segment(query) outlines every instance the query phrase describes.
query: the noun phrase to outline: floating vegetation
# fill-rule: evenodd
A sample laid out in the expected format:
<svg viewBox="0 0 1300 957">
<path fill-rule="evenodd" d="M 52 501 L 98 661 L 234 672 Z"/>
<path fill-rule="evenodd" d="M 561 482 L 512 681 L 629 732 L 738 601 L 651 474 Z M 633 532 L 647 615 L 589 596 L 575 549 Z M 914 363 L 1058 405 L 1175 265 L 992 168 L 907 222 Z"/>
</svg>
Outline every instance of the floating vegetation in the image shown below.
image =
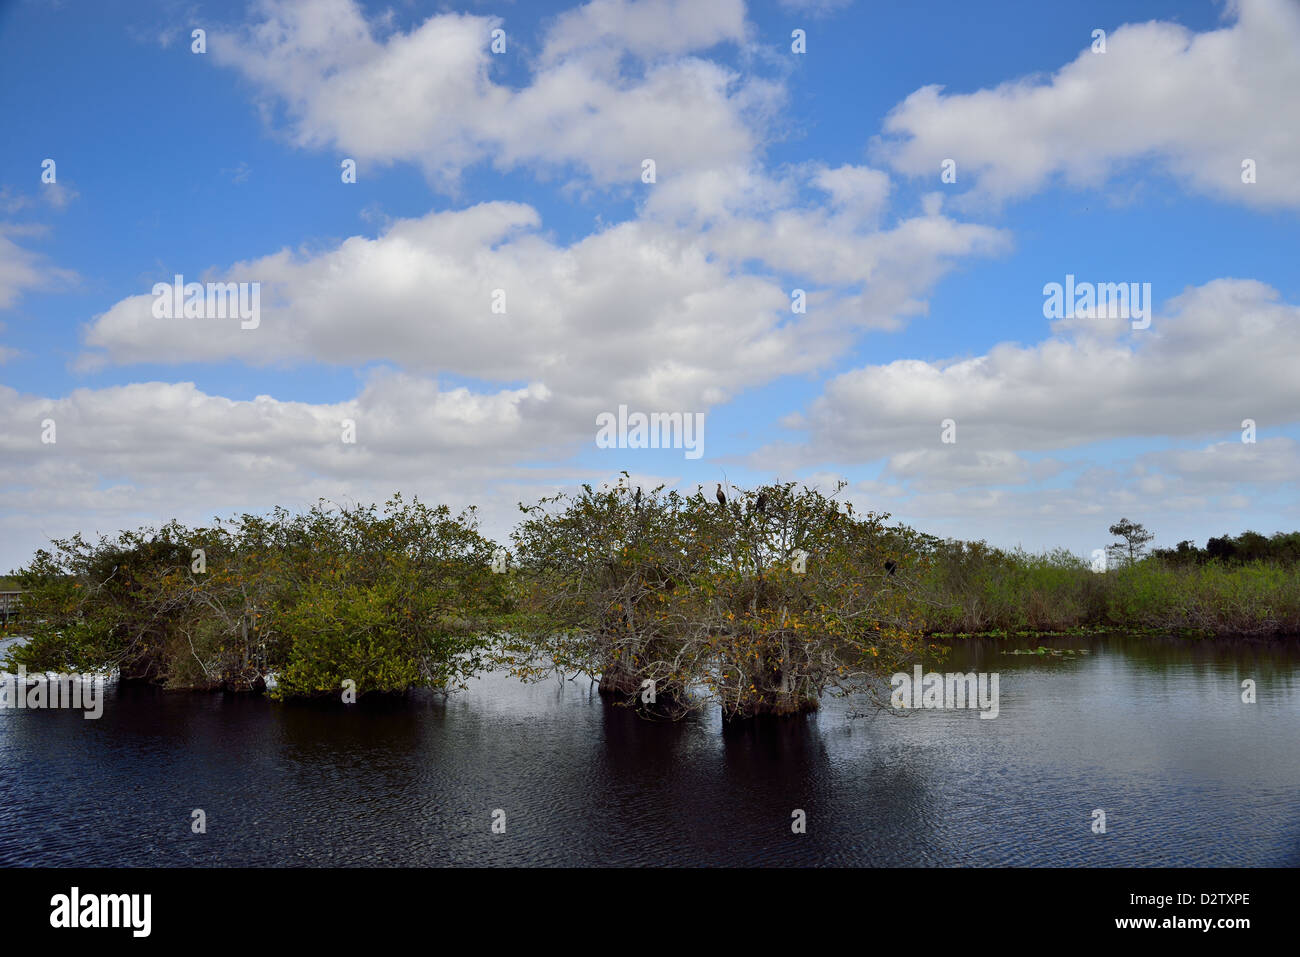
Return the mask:
<svg viewBox="0 0 1300 957">
<path fill-rule="evenodd" d="M 1017 649 L 999 652 L 1003 655 L 1034 655 L 1043 657 L 1064 658 L 1074 658 L 1080 655 L 1090 655 L 1090 649 L 1060 648 L 1052 648 L 1040 646 L 1035 649 Z"/>
</svg>

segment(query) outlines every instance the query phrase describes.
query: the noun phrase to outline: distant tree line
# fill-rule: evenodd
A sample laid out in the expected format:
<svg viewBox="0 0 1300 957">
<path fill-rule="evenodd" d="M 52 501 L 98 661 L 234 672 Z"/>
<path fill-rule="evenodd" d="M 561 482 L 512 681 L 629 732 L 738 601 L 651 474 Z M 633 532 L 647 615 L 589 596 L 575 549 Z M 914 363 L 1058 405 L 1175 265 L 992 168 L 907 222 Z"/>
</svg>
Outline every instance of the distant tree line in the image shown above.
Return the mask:
<svg viewBox="0 0 1300 957">
<path fill-rule="evenodd" d="M 925 634 L 992 634 L 1113 629 L 1149 631 L 1192 636 L 1280 636 L 1300 633 L 1300 533 L 1281 533 L 1268 537 L 1252 532 L 1210 539 L 1202 550 L 1188 540 L 1171 549 L 1146 549 L 1153 536 L 1144 526 L 1125 518 L 1108 528 L 1118 539 L 1105 549 L 1109 562 L 1089 561 L 1062 548 L 1038 554 L 993 547 L 984 542 L 925 540 L 920 549 L 925 565 L 914 594 Z"/>
<path fill-rule="evenodd" d="M 1245 531 L 1235 536 L 1227 535 L 1209 538 L 1204 548 L 1198 548 L 1192 540 L 1181 541 L 1173 548 L 1158 548 L 1151 551 L 1151 557 L 1175 565 L 1202 565 L 1214 561 L 1240 565 L 1253 562 L 1269 562 L 1287 565 L 1300 564 L 1300 532 L 1280 532 L 1267 536 L 1254 531 Z"/>
</svg>

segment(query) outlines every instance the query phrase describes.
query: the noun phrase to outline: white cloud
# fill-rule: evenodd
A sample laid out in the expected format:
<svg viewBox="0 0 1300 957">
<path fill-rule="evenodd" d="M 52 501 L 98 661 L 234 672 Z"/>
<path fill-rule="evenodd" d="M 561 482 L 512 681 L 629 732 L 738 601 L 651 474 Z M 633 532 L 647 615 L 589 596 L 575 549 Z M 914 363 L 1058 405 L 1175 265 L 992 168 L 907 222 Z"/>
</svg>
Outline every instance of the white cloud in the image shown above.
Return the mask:
<svg viewBox="0 0 1300 957">
<path fill-rule="evenodd" d="M 46 231 L 40 227 L 0 222 L 0 310 L 14 305 L 26 290 L 50 288 L 76 279 L 74 272 L 51 265 L 44 256 L 21 246 L 9 237 L 21 237 L 41 235 Z"/>
<path fill-rule="evenodd" d="M 1002 343 L 981 356 L 932 362 L 908 359 L 855 370 L 834 378 L 804 415 L 792 416 L 786 425 L 809 430 L 808 460 L 865 461 L 940 445 L 942 420 L 955 419 L 958 444 L 986 451 L 1060 449 L 1126 437 L 1189 437 L 1236 434 L 1245 417 L 1270 426 L 1294 423 L 1300 416 L 1300 378 L 1296 377 L 1294 357 L 1300 353 L 1300 307 L 1280 302 L 1277 291 L 1257 281 L 1221 279 L 1188 290 L 1169 301 L 1147 330 L 1131 331 L 1116 339 L 1114 323 L 1072 323 L 1069 337 L 1053 337 L 1031 347 Z M 792 450 L 773 448 L 771 454 L 788 456 Z"/>
<path fill-rule="evenodd" d="M 1300 442 L 1279 436 L 1270 438 L 1259 438 L 1252 443 L 1235 440 L 1220 442 L 1196 449 L 1176 449 L 1149 453 L 1139 458 L 1139 469 L 1154 469 L 1177 474 L 1187 481 L 1218 493 L 1223 493 L 1244 485 L 1282 486 L 1292 484 L 1300 473 Z"/>
<path fill-rule="evenodd" d="M 1291 0 L 1240 0 L 1230 7 L 1238 17 L 1228 26 L 1198 34 L 1171 22 L 1130 23 L 1108 32 L 1106 53 L 1092 53 L 1088 36 L 1080 36 L 1081 54 L 1046 80 L 1032 76 L 968 94 L 945 94 L 939 86 L 923 86 L 900 104 L 887 116 L 882 153 L 897 171 L 938 179 L 941 161 L 950 158 L 957 162 L 958 183 L 976 182 L 976 195 L 998 200 L 1036 193 L 1056 175 L 1075 185 L 1099 186 L 1121 171 L 1145 167 L 1172 175 L 1190 190 L 1258 207 L 1300 207 L 1300 152 L 1295 149 L 1295 130 L 1300 127 L 1300 56 L 1300 5 Z M 1257 163 L 1257 183 L 1242 184 L 1242 163 L 1247 158 Z"/>
<path fill-rule="evenodd" d="M 993 252 L 1006 244 L 1001 232 L 932 215 L 905 220 L 884 231 L 872 227 L 886 183 L 875 171 L 845 167 L 830 174 L 842 200 L 829 209 L 784 207 L 782 187 L 755 173 L 726 181 L 708 229 L 699 228 L 695 178 L 661 186 L 642 216 L 560 247 L 545 237 L 537 211 L 523 204 L 497 202 L 390 223 L 374 240 L 354 235 L 326 253 L 298 256 L 286 250 L 224 270 L 223 281 L 263 283 L 262 317 L 258 329 L 242 329 L 236 320 L 154 318 L 148 293 L 117 302 L 86 328 L 84 367 L 113 362 L 240 360 L 252 364 L 317 361 L 347 365 L 390 360 L 419 372 L 451 372 L 482 381 L 544 383 L 574 415 L 586 416 L 628 401 L 663 409 L 700 410 L 782 375 L 813 371 L 832 360 L 862 327 L 888 327 L 924 306 L 924 296 L 956 258 Z M 811 303 L 807 315 L 791 315 L 789 290 L 776 276 L 793 273 L 806 277 Z M 505 315 L 490 310 L 497 289 L 505 291 Z M 750 213 L 747 203 L 775 207 Z M 178 266 L 188 282 L 202 278 Z"/>
<path fill-rule="evenodd" d="M 104 349 L 113 361 L 238 359 L 251 363 L 312 359 L 347 365 L 391 359 L 413 369 L 451 371 L 474 378 L 505 382 L 536 379 L 568 396 L 679 404 L 714 402 L 744 386 L 832 355 L 832 342 L 804 342 L 779 324 L 785 292 L 762 278 L 731 274 L 696 244 L 630 222 L 564 247 L 556 247 L 536 232 L 537 214 L 529 206 L 490 202 L 467 210 L 398 221 L 374 241 L 355 236 L 321 256 L 298 258 L 286 251 L 230 269 L 228 279 L 265 283 L 261 327 L 244 331 L 235 320 L 155 320 L 148 294 L 121 301 L 96 320 L 85 335 L 88 347 Z M 495 289 L 505 290 L 506 315 L 490 311 Z"/>
<path fill-rule="evenodd" d="M 375 374 L 355 397 L 341 402 L 318 404 L 281 400 L 266 395 L 239 401 L 205 393 L 190 383 L 149 382 L 99 389 L 79 389 L 62 398 L 33 397 L 0 385 L 0 500 L 7 514 L 0 523 L 0 564 L 24 561 L 48 536 L 95 526 L 108 530 L 133 522 L 177 516 L 206 520 L 218 509 L 264 510 L 275 504 L 302 506 L 322 496 L 373 502 L 397 490 L 451 502 L 493 504 L 502 516 L 513 506 L 485 486 L 507 478 L 520 485 L 522 462 L 571 451 L 571 437 L 551 425 L 544 414 L 549 394 L 539 385 L 481 394 L 463 388 L 445 389 L 426 379 L 391 372 Z M 343 420 L 355 422 L 356 444 L 343 442 Z M 55 442 L 42 443 L 46 419 L 54 422 Z M 538 480 L 554 480 L 555 473 L 539 468 Z"/>
<path fill-rule="evenodd" d="M 743 6 L 734 0 L 702 8 L 672 0 L 631 3 L 600 0 L 560 16 L 551 28 L 530 82 L 518 90 L 494 80 L 490 33 L 504 22 L 494 17 L 439 13 L 408 32 L 395 32 L 381 40 L 353 0 L 310 0 L 301 4 L 264 0 L 257 5 L 260 21 L 238 33 L 213 33 L 208 47 L 217 62 L 234 67 L 257 86 L 268 106 L 284 105 L 295 143 L 304 147 L 336 149 L 360 162 L 416 162 L 435 183 L 451 189 L 464 167 L 486 159 L 505 169 L 523 163 L 560 169 L 572 163 L 600 184 L 639 184 L 642 159 L 655 158 L 661 176 L 748 159 L 759 144 L 754 124 L 770 113 L 783 94 L 777 85 L 756 77 L 744 78 L 717 64 L 681 54 L 744 38 Z M 654 59 L 636 76 L 623 75 L 620 56 L 624 52 Z M 521 47 L 507 38 L 507 57 L 522 57 Z"/>
<path fill-rule="evenodd" d="M 829 194 L 835 207 L 850 215 L 874 222 L 885 209 L 891 186 L 888 174 L 882 171 L 860 166 L 844 165 L 834 169 L 822 169 L 815 177 L 815 184 Z"/>
<path fill-rule="evenodd" d="M 922 491 L 1004 485 L 1022 485 L 1050 477 L 1058 473 L 1065 467 L 1063 463 L 1052 460 L 1030 461 L 1012 451 L 972 449 L 957 443 L 934 448 L 909 450 L 890 456 L 883 474 L 885 479 L 909 483 L 912 488 Z"/>
<path fill-rule="evenodd" d="M 320 496 L 375 500 L 397 489 L 454 504 L 483 503 L 502 535 L 516 517 L 511 506 L 577 480 L 608 478 L 565 464 L 594 439 L 594 415 L 623 403 L 647 409 L 703 411 L 780 377 L 826 369 L 867 329 L 891 329 L 927 309 L 927 296 L 955 261 L 1009 249 L 1007 232 L 944 216 L 945 193 L 921 196 L 920 211 L 893 209 L 890 173 L 863 165 L 764 167 L 763 149 L 784 88 L 701 57 L 720 45 L 757 60 L 740 0 L 700 6 L 683 0 L 597 0 L 551 20 L 536 44 L 510 33 L 508 61 L 488 52 L 496 17 L 442 13 L 398 31 L 393 12 L 368 20 L 354 0 L 259 1 L 254 24 L 236 32 L 208 31 L 211 55 L 249 81 L 272 119 L 296 145 L 359 159 L 363 178 L 376 165 L 411 162 L 448 190 L 468 165 L 516 167 L 637 198 L 636 216 L 567 243 L 556 239 L 533 206 L 499 201 L 389 221 L 375 205 L 364 213 L 381 231 L 310 251 L 284 249 L 202 273 L 207 263 L 170 262 L 158 277 L 263 282 L 261 327 L 242 331 L 237 321 L 154 319 L 149 294 L 119 300 L 85 327 L 83 365 L 236 361 L 251 366 L 388 364 L 355 395 L 333 403 L 229 399 L 184 383 L 149 382 L 40 398 L 0 387 L 0 562 L 24 560 L 46 534 L 235 509 L 302 505 Z M 1297 469 L 1296 442 L 1271 436 L 1250 447 L 1234 440 L 1241 418 L 1256 418 L 1262 431 L 1295 422 L 1300 394 L 1292 358 L 1300 353 L 1300 310 L 1263 283 L 1223 278 L 1175 297 L 1143 332 L 1119 322 L 1059 321 L 1037 346 L 1001 344 L 974 358 L 904 359 L 840 374 L 789 426 L 806 431 L 807 443 L 766 447 L 749 464 L 772 474 L 879 462 L 879 473 L 849 490 L 861 508 L 888 504 L 929 531 L 1003 539 L 1029 515 L 1042 540 L 1109 523 L 1122 512 L 1180 520 L 1212 507 L 1220 520 L 1283 487 Z M 939 160 L 952 155 L 979 199 L 1026 195 L 1059 176 L 1079 184 L 1101 184 L 1134 162 L 1151 162 L 1203 191 L 1265 205 L 1300 205 L 1300 159 L 1290 145 L 1297 122 L 1296 14 L 1270 0 L 1251 0 L 1230 26 L 1198 36 L 1169 23 L 1114 29 L 1105 57 L 1085 53 L 1046 82 L 1030 79 L 963 96 L 923 88 L 891 113 L 884 154 L 897 171 L 937 177 Z M 0 232 L 0 307 L 60 274 Z M 1093 467 L 1060 451 L 1135 436 L 1213 444 L 1155 451 Z M 836 0 L 786 0 L 782 6 L 814 15 L 841 6 Z M 790 313 L 790 286 L 808 290 L 808 314 Z M 1259 183 L 1240 185 L 1240 159 L 1258 160 Z M 58 422 L 58 444 L 40 444 L 40 421 Z M 958 445 L 940 444 L 944 418 L 957 419 Z M 655 158 L 659 182 L 640 184 L 642 159 Z M 343 418 L 357 421 L 357 445 L 339 441 Z M 493 289 L 506 290 L 506 315 L 489 310 Z M 474 383 L 453 389 L 434 374 Z"/>
<path fill-rule="evenodd" d="M 644 59 L 662 55 L 679 55 L 708 48 L 722 42 L 742 42 L 745 38 L 745 5 L 743 0 L 717 0 L 704 4 L 689 0 L 594 0 L 558 16 L 548 33 L 540 60 L 544 64 L 552 64 L 573 53 L 612 49 L 627 52 Z"/>
</svg>

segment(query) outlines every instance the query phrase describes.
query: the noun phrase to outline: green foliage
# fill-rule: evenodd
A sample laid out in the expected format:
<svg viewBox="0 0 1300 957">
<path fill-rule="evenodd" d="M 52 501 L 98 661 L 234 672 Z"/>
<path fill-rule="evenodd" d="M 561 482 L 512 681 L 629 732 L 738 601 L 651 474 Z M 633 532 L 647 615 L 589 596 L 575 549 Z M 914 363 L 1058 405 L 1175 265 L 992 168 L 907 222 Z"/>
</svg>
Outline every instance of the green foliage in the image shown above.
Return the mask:
<svg viewBox="0 0 1300 957">
<path fill-rule="evenodd" d="M 281 697 L 338 693 L 345 679 L 355 680 L 357 690 L 394 692 L 421 685 L 441 688 L 459 685 L 482 664 L 484 647 L 510 603 L 505 582 L 489 570 L 492 543 L 478 535 L 473 512 L 457 515 L 396 497 L 381 512 L 375 507 L 342 508 L 321 503 L 299 516 L 278 509 L 269 517 L 245 515 L 193 530 L 172 522 L 158 530 L 144 529 L 89 543 L 79 536 L 56 542 L 19 573 L 23 614 L 12 630 L 31 638 L 11 651 L 11 663 L 33 670 L 81 671 L 119 668 L 123 678 L 147 680 L 173 688 L 261 689 L 272 673 L 281 678 L 274 693 Z"/>
<path fill-rule="evenodd" d="M 52 543 L 52 550 L 42 550 L 17 576 L 22 593 L 22 616 L 11 631 L 19 627 L 31 640 L 11 652 L 12 661 L 33 670 L 89 670 L 120 668 L 124 676 L 160 679 L 164 673 L 167 646 L 186 623 L 186 602 L 169 587 L 182 563 L 188 563 L 187 530 L 174 522 L 155 531 L 122 532 L 115 540 L 104 537 L 92 544 L 79 535 Z"/>
<path fill-rule="evenodd" d="M 1186 565 L 1203 565 L 1212 561 L 1234 564 L 1264 561 L 1285 565 L 1300 564 L 1300 532 L 1276 533 L 1268 537 L 1253 531 L 1247 531 L 1235 536 L 1226 535 L 1209 539 L 1205 548 L 1197 548 L 1191 540 L 1181 541 L 1174 549 L 1154 549 L 1151 555 L 1169 564 Z"/>
<path fill-rule="evenodd" d="M 285 588 L 280 591 L 272 612 L 283 643 L 289 650 L 274 693 L 280 697 L 338 693 L 343 679 L 355 680 L 359 691 L 401 691 L 413 686 L 458 687 L 483 666 L 489 640 L 510 602 L 506 577 L 491 573 L 492 543 L 478 534 L 472 512 L 454 518 L 445 506 L 433 510 L 417 502 L 407 506 L 398 495 L 381 516 L 374 507 L 329 511 L 319 508 L 289 523 L 290 539 L 310 544 L 295 549 Z"/>
<path fill-rule="evenodd" d="M 457 515 L 396 496 L 384 505 L 346 508 L 322 502 L 300 514 L 241 515 L 194 529 L 173 523 L 89 541 L 78 535 L 54 542 L 11 577 L 23 593 L 20 617 L 5 629 L 30 639 L 11 648 L 8 665 L 63 672 L 119 669 L 122 676 L 171 688 L 261 690 L 274 675 L 273 696 L 284 698 L 339 694 L 349 678 L 359 693 L 459 687 L 485 668 L 504 664 L 526 680 L 551 674 L 599 676 L 603 691 L 639 704 L 645 682 L 654 682 L 657 710 L 675 716 L 712 702 L 729 718 L 806 711 L 824 695 L 869 691 L 919 654 L 923 634 L 1044 634 L 1110 627 L 1212 635 L 1300 634 L 1300 533 L 1213 538 L 1203 550 L 1189 542 L 1139 558 L 1149 533 L 1129 521 L 1111 528 L 1133 546 L 1118 569 L 1102 574 L 1066 550 L 1034 554 L 924 536 L 791 482 L 729 492 L 724 504 L 708 493 L 633 489 L 625 475 L 616 483 L 523 505 L 508 575 L 492 572 L 494 544 L 479 534 L 473 509 Z"/>
<path fill-rule="evenodd" d="M 631 697 L 653 681 L 658 709 L 677 714 L 709 702 L 720 704 L 726 718 L 792 713 L 814 707 L 821 693 L 859 691 L 914 652 L 915 636 L 905 613 L 908 570 L 917 564 L 911 535 L 884 527 L 884 516 L 857 515 L 816 491 L 787 483 L 731 493 L 724 505 L 702 490 L 693 495 L 631 488 L 625 476 L 612 486 L 553 497 L 523 510 L 526 517 L 514 535 L 516 553 L 536 611 L 534 628 L 517 639 L 511 664 L 517 674 L 531 678 L 556 671 L 600 675 L 603 692 Z M 904 572 L 890 577 L 886 560 Z"/>
<path fill-rule="evenodd" d="M 1121 540 L 1108 546 L 1107 551 L 1116 564 L 1131 566 L 1145 555 L 1147 545 L 1154 539 L 1154 534 L 1150 532 L 1141 524 L 1123 518 L 1108 528 L 1110 534 L 1118 536 Z"/>
<path fill-rule="evenodd" d="M 1258 561 L 1245 564 L 1210 563 L 1198 566 L 1169 565 L 1158 560 L 1148 560 L 1116 577 L 1108 609 L 1110 620 L 1172 631 L 1191 631 L 1216 635 L 1255 635 L 1300 634 L 1300 566 Z"/>
<path fill-rule="evenodd" d="M 1104 610 L 1104 584 L 1085 561 L 1063 549 L 1037 555 L 994 548 L 981 541 L 972 543 L 949 541 L 932 543 L 930 572 L 922 580 L 919 590 L 927 632 L 1064 631 L 1096 620 Z"/>
<path fill-rule="evenodd" d="M 941 542 L 931 546 L 932 562 L 917 591 L 926 633 L 1060 632 L 1109 627 L 1225 635 L 1300 633 L 1300 566 L 1273 561 L 1188 563 L 1155 555 L 1107 573 L 1093 572 L 1086 561 L 1063 550 L 1038 555 L 992 548 L 984 543 Z"/>
</svg>

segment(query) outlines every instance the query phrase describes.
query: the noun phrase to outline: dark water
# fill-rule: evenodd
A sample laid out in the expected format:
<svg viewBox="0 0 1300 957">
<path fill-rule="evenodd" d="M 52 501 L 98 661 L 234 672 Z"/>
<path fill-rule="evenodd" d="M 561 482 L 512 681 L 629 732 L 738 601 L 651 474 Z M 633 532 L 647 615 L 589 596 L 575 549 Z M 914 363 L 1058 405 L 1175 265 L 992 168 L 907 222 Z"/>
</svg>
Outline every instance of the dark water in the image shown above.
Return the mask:
<svg viewBox="0 0 1300 957">
<path fill-rule="evenodd" d="M 975 711 L 929 711 L 851 720 L 842 701 L 805 720 L 725 732 L 715 717 L 679 724 L 651 723 L 601 701 L 586 681 L 525 686 L 505 677 L 490 677 L 448 699 L 422 694 L 394 707 L 290 707 L 258 699 L 109 689 L 103 718 L 88 722 L 77 712 L 0 710 L 0 864 L 80 865 L 1300 865 L 1300 647 L 1295 644 L 1233 644 L 1109 638 L 1044 644 L 1091 649 L 1086 658 L 1045 660 L 998 654 L 1021 643 L 970 642 L 956 649 L 944 669 L 999 671 L 1001 715 L 981 721 Z M 1240 681 L 1256 680 L 1258 703 L 1241 702 Z M 207 814 L 207 834 L 191 834 L 191 810 Z M 807 812 L 807 834 L 791 833 L 792 810 Z M 1092 834 L 1092 811 L 1105 809 L 1108 833 Z M 492 811 L 505 811 L 506 834 L 491 834 Z"/>
</svg>

